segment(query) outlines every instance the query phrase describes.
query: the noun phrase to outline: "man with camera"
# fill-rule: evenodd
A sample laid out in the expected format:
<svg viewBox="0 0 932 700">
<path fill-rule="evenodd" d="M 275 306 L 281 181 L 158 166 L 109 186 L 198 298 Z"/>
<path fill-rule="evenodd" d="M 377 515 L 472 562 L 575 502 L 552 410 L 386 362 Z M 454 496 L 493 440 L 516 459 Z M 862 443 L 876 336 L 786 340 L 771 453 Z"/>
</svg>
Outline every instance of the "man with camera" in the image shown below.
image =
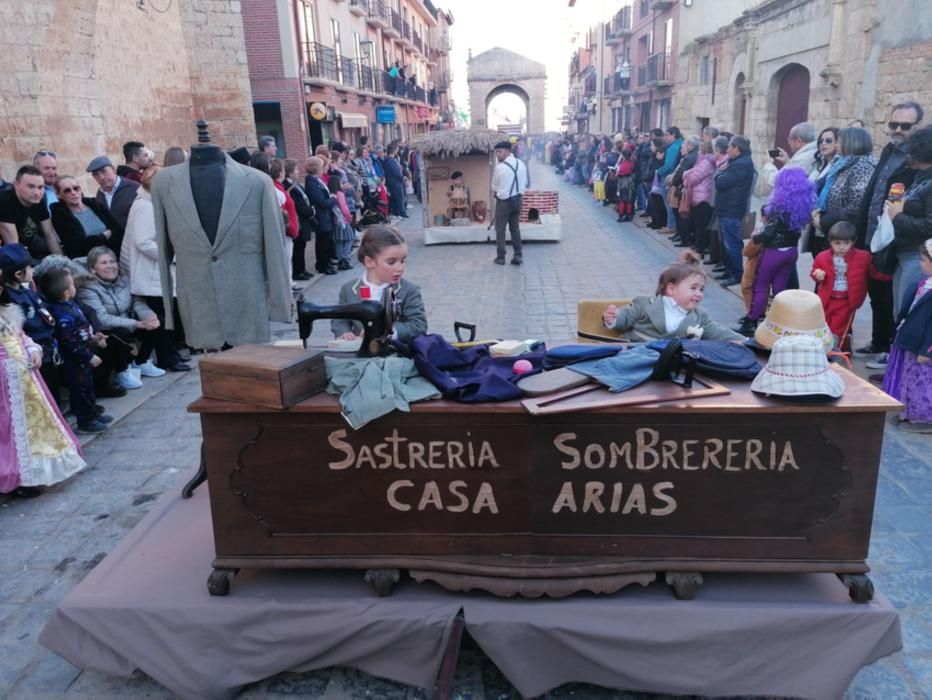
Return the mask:
<svg viewBox="0 0 932 700">
<path fill-rule="evenodd" d="M 806 122 L 795 125 L 791 128 L 787 139 L 791 154 L 780 147 L 767 151 L 772 161 L 765 164 L 760 171 L 755 193 L 759 197 L 764 200 L 769 199 L 773 191 L 776 177 L 780 169 L 784 167 L 800 167 L 809 175 L 815 167 L 817 147 L 816 139 L 817 133 L 813 124 Z"/>
</svg>

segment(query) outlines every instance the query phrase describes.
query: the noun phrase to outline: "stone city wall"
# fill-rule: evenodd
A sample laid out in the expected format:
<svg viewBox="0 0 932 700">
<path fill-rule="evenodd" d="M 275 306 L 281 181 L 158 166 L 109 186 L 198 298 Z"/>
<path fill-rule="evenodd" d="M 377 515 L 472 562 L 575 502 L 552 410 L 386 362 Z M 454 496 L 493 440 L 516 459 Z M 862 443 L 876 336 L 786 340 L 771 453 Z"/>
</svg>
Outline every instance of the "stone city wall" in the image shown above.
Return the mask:
<svg viewBox="0 0 932 700">
<path fill-rule="evenodd" d="M 105 153 L 117 163 L 122 162 L 121 144 L 128 140 L 142 140 L 160 156 L 168 146 L 189 146 L 196 141 L 195 120 L 208 118 L 216 143 L 226 147 L 256 142 L 239 5 L 235 0 L 191 0 L 169 4 L 166 0 L 146 0 L 140 9 L 136 2 L 107 0 L 6 0 L 0 4 L 0 43 L 4 56 L 4 70 L 0 72 L 0 124 L 0 169 L 7 180 L 42 147 L 59 153 L 59 173 L 82 174 L 89 159 Z"/>
</svg>

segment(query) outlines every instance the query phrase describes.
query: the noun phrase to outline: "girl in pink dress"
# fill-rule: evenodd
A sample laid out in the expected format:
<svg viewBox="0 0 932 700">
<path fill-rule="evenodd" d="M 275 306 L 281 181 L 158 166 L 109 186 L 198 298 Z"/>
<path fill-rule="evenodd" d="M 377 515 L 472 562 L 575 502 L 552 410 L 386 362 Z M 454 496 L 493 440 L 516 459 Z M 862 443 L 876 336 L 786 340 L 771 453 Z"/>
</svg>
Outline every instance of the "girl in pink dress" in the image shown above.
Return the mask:
<svg viewBox="0 0 932 700">
<path fill-rule="evenodd" d="M 0 493 L 18 492 L 34 496 L 39 487 L 52 485 L 68 478 L 86 467 L 78 442 L 48 391 L 39 373 L 43 350 L 22 332 L 23 315 L 19 307 L 7 295 L 5 286 L 0 285 L 0 408 Z"/>
</svg>

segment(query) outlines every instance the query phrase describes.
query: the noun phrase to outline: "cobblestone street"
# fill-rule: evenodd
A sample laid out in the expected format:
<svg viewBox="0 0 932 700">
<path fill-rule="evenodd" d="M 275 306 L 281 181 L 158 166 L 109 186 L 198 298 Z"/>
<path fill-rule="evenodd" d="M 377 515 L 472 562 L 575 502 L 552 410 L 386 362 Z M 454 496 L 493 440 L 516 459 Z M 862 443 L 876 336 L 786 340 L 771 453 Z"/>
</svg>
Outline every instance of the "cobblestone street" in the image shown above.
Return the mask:
<svg viewBox="0 0 932 700">
<path fill-rule="evenodd" d="M 0 499 L 0 647 L 0 698 L 27 700 L 58 698 L 120 699 L 169 698 L 173 695 L 140 672 L 128 680 L 79 670 L 37 644 L 38 635 L 56 605 L 126 534 L 164 493 L 176 497 L 182 477 L 197 461 L 200 444 L 200 420 L 184 410 L 200 393 L 197 371 L 146 380 L 144 388 L 106 404 L 117 419 L 112 428 L 85 443 L 89 470 L 33 499 Z M 525 246 L 523 267 L 493 265 L 494 246 L 487 244 L 424 246 L 419 207 L 401 227 L 409 241 L 410 256 L 406 277 L 422 286 L 431 331 L 452 337 L 454 321 L 477 324 L 479 338 L 542 338 L 552 344 L 575 339 L 577 299 L 629 297 L 653 292 L 659 270 L 677 254 L 668 238 L 633 224 L 617 224 L 612 209 L 594 204 L 588 191 L 559 182 L 551 169 L 538 164 L 531 168 L 535 188 L 560 190 L 563 239 L 560 243 L 532 243 Z M 932 685 L 932 479 L 928 478 L 932 436 L 907 435 L 890 424 L 886 431 L 869 561 L 875 586 L 899 609 L 905 649 L 862 670 L 844 697 L 894 700 L 930 697 Z M 281 674 L 246 689 L 241 698 L 421 698 L 424 693 L 343 667 L 310 672 Z M 467 640 L 456 671 L 455 697 L 476 700 L 519 697 L 513 688 L 476 645 Z M 703 304 L 716 321 L 730 325 L 745 312 L 739 295 L 710 282 Z M 362 270 L 358 263 L 352 272 L 312 278 L 305 291 L 307 298 L 321 304 L 336 303 L 339 287 Z M 546 695 L 552 698 L 653 698 L 658 696 L 571 684 Z M 866 304 L 858 319 L 856 346 L 867 340 L 869 309 Z M 322 342 L 330 338 L 328 323 L 317 323 L 312 338 Z M 278 338 L 297 337 L 295 326 L 275 328 Z M 799 263 L 806 288 L 809 256 Z M 864 377 L 863 358 L 856 359 L 855 368 Z"/>
</svg>

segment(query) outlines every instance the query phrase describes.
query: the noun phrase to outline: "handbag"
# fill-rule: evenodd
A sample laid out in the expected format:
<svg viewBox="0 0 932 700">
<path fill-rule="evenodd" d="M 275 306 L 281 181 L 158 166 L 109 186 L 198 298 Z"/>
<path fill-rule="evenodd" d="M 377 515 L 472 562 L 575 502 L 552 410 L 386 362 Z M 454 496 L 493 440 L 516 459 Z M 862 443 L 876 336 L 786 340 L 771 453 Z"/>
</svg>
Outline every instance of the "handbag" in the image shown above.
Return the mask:
<svg viewBox="0 0 932 700">
<path fill-rule="evenodd" d="M 673 187 L 669 187 L 667 195 L 667 202 L 672 209 L 679 209 L 681 199 L 680 192 L 679 188 Z"/>
<path fill-rule="evenodd" d="M 878 253 L 892 244 L 894 240 L 894 229 L 892 221 L 885 211 L 878 218 L 878 224 L 870 243 L 870 249 L 872 253 Z"/>
<path fill-rule="evenodd" d="M 688 216 L 691 211 L 691 189 L 688 185 L 684 184 L 678 208 L 678 213 L 681 215 Z"/>
<path fill-rule="evenodd" d="M 892 245 L 888 245 L 872 255 L 872 264 L 876 271 L 885 275 L 892 275 L 896 269 L 897 263 L 896 247 Z"/>
</svg>

